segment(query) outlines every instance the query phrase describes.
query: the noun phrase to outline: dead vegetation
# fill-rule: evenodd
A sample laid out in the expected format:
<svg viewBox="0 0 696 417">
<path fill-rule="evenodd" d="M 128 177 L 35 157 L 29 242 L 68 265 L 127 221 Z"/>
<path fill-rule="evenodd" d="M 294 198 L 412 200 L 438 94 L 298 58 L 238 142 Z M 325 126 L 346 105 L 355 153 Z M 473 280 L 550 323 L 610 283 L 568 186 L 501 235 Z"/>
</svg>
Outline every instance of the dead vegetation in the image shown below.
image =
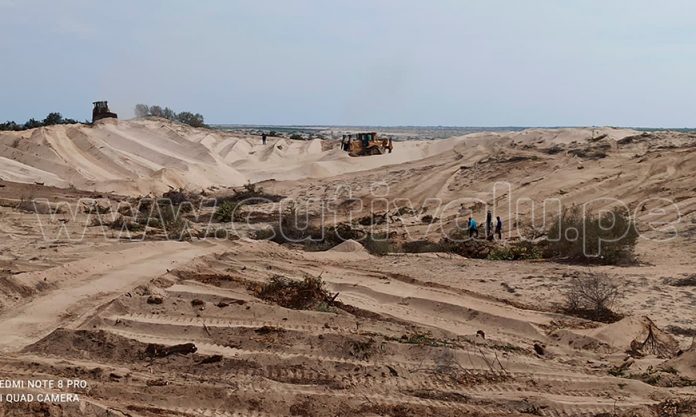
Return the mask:
<svg viewBox="0 0 696 417">
<path fill-rule="evenodd" d="M 260 187 L 256 184 L 249 182 L 247 184 L 243 185 L 241 189 L 232 190 L 232 194 L 216 196 L 208 198 L 203 202 L 207 206 L 219 206 L 226 202 L 235 203 L 241 205 L 249 205 L 279 202 L 285 198 L 285 196 L 265 192 L 262 187 Z"/>
<path fill-rule="evenodd" d="M 696 398 L 690 398 L 686 397 L 684 398 L 680 398 L 668 399 L 661 402 L 653 407 L 658 416 L 659 417 L 686 417 L 696 415 Z"/>
<path fill-rule="evenodd" d="M 687 277 L 682 278 L 674 280 L 670 282 L 670 285 L 678 287 L 696 287 L 696 274 L 694 274 Z"/>
<path fill-rule="evenodd" d="M 644 323 L 647 332 L 645 339 L 632 341 L 628 352 L 634 357 L 642 357 L 648 355 L 654 355 L 659 358 L 670 358 L 676 355 L 679 349 L 679 344 L 673 339 L 657 328 L 653 321 L 646 317 L 643 317 Z"/>
<path fill-rule="evenodd" d="M 391 235 L 385 233 L 362 230 L 349 223 L 343 223 L 328 227 L 313 224 L 313 219 L 309 214 L 302 215 L 291 205 L 281 215 L 277 221 L 271 224 L 271 229 L 260 229 L 254 237 L 258 240 L 267 239 L 280 244 L 302 245 L 303 249 L 307 251 L 322 251 L 327 250 L 347 240 L 355 240 L 359 242 L 373 255 L 381 256 L 393 252 L 395 247 L 391 239 Z"/>
<path fill-rule="evenodd" d="M 579 274 L 572 277 L 568 286 L 564 291 L 563 295 L 565 300 L 564 311 L 565 313 L 595 321 L 611 323 L 619 320 L 621 316 L 613 311 L 612 308 L 615 302 L 622 297 L 620 286 L 607 275 L 600 273 L 589 273 L 585 274 Z"/>
<path fill-rule="evenodd" d="M 275 274 L 267 284 L 261 286 L 255 290 L 256 296 L 264 300 L 272 302 L 286 308 L 301 310 L 311 310 L 319 308 L 324 304 L 332 305 L 338 293 L 332 296 L 324 287 L 324 283 L 320 276 L 316 277 L 308 276 L 301 281 L 291 279 Z"/>
<path fill-rule="evenodd" d="M 441 339 L 434 338 L 428 333 L 414 332 L 416 333 L 407 334 L 403 335 L 399 338 L 394 340 L 400 343 L 411 344 L 420 346 L 439 347 L 455 347 L 456 345 L 449 341 Z"/>
<path fill-rule="evenodd" d="M 360 360 L 368 360 L 374 353 L 376 349 L 376 344 L 374 338 L 369 338 L 366 340 L 355 340 L 350 343 L 350 348 L 349 352 L 350 356 Z"/>
<path fill-rule="evenodd" d="M 153 358 L 163 358 L 168 356 L 177 354 L 181 355 L 185 355 L 197 352 L 197 347 L 192 343 L 186 343 L 171 346 L 167 346 L 158 344 L 148 344 L 146 348 L 144 353 L 146 357 Z"/>
<path fill-rule="evenodd" d="M 696 328 L 688 328 L 682 327 L 675 325 L 669 325 L 665 327 L 665 330 L 675 335 L 689 337 L 696 337 Z"/>
<path fill-rule="evenodd" d="M 46 214 L 60 214 L 65 212 L 61 208 L 57 206 L 53 206 L 46 201 L 39 200 L 30 196 L 28 197 L 22 197 L 18 203 L 4 204 L 1 205 L 9 206 L 17 210 L 22 211 L 27 213 Z"/>
<path fill-rule="evenodd" d="M 608 148 L 587 147 L 585 148 L 580 148 L 572 149 L 568 150 L 568 154 L 581 158 L 585 159 L 594 160 L 606 158 L 608 155 L 607 150 Z"/>
<path fill-rule="evenodd" d="M 644 372 L 626 375 L 622 374 L 614 374 L 614 376 L 620 376 L 638 380 L 650 385 L 654 386 L 667 388 L 696 386 L 696 381 L 694 381 L 679 375 L 677 371 L 672 368 L 658 369 L 650 367 L 649 369 Z"/>
</svg>

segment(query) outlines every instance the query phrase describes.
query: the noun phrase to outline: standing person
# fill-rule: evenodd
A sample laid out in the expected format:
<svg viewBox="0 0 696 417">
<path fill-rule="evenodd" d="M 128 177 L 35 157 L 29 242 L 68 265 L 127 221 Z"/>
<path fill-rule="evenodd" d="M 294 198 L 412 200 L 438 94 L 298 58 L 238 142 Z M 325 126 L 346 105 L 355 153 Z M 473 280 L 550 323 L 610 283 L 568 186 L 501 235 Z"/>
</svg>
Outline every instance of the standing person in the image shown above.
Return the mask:
<svg viewBox="0 0 696 417">
<path fill-rule="evenodd" d="M 496 221 L 495 232 L 498 236 L 498 240 L 502 240 L 502 221 L 500 217 L 501 216 L 496 216 Z"/>
<path fill-rule="evenodd" d="M 477 238 L 479 237 L 478 228 L 476 220 L 470 217 L 469 218 L 469 236 L 470 238 L 474 236 L 474 234 Z"/>
<path fill-rule="evenodd" d="M 265 145 L 267 141 L 267 136 L 265 132 L 262 135 L 262 144 Z"/>
<path fill-rule="evenodd" d="M 486 221 L 486 227 L 485 231 L 487 239 L 491 239 L 493 235 L 493 230 L 492 213 L 489 209 L 487 212 Z"/>
</svg>

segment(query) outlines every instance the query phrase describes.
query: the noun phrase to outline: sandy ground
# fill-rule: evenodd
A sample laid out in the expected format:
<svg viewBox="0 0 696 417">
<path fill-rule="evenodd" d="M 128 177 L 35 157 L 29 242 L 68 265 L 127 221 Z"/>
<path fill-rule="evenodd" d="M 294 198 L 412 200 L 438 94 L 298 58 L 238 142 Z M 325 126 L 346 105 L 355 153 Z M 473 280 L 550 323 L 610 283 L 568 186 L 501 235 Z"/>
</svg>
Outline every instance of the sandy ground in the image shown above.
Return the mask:
<svg viewBox="0 0 696 417">
<path fill-rule="evenodd" d="M 0 403 L 0 416 L 503 416 L 694 416 L 684 403 L 696 395 L 696 350 L 691 349 L 696 288 L 672 283 L 694 273 L 694 197 L 695 139 L 685 134 L 663 133 L 647 136 L 617 129 L 575 129 L 476 134 L 434 142 L 398 143 L 392 155 L 353 159 L 321 143 L 273 143 L 264 149 L 248 138 L 150 121 L 104 123 L 94 127 L 58 127 L 0 136 L 0 157 L 14 161 L 0 164 L 0 178 L 0 188 L 1 272 L 0 277 L 0 380 L 82 379 L 88 386 L 69 390 L 79 395 L 79 402 Z M 22 197 L 74 202 L 87 198 L 123 201 L 110 191 L 133 195 L 176 187 L 211 188 L 273 178 L 263 189 L 304 201 L 314 210 L 320 202 L 357 198 L 364 214 L 378 198 L 387 198 L 387 217 L 399 236 L 432 236 L 451 226 L 463 203 L 462 196 L 474 196 L 501 209 L 506 198 L 527 197 L 536 203 L 555 196 L 567 204 L 579 204 L 601 197 L 621 198 L 635 211 L 645 238 L 638 242 L 639 264 L 625 267 L 600 266 L 592 268 L 621 283 L 624 294 L 616 308 L 626 318 L 608 325 L 562 314 L 562 289 L 587 267 L 544 261 L 496 261 L 469 259 L 446 253 L 369 255 L 359 243 L 347 242 L 332 250 L 317 253 L 255 240 L 128 241 L 66 214 L 38 214 L 21 209 Z M 309 309 L 289 309 L 263 298 L 257 290 L 278 276 L 296 280 L 320 276 L 336 302 Z M 646 339 L 646 329 L 685 352 L 676 357 L 628 357 L 632 341 Z M 538 214 L 523 208 L 519 228 L 504 214 L 507 238 L 516 238 Z M 153 344 L 169 347 L 193 342 L 196 351 L 163 356 L 152 355 Z M 391 204 L 397 198 L 410 198 L 415 210 L 408 215 Z M 503 195 L 492 196 L 492 184 L 504 181 L 512 186 Z M 427 213 L 443 220 L 430 228 L 420 220 Z M 441 198 L 443 207 L 420 206 L 431 197 Z M 677 238 L 662 223 L 676 220 Z M 349 184 L 351 195 L 336 194 L 336 187 Z M 0 392 L 40 393 L 26 388 Z"/>
<path fill-rule="evenodd" d="M 170 188 L 204 189 L 213 186 L 238 186 L 246 183 L 272 179 L 323 178 L 347 172 L 366 170 L 389 164 L 396 164 L 433 155 L 453 147 L 455 142 L 451 140 L 431 142 L 414 141 L 400 144 L 401 152 L 356 162 L 336 146 L 326 150 L 321 140 L 295 141 L 284 138 L 269 138 L 268 146 L 263 146 L 259 137 L 241 136 L 217 130 L 196 129 L 162 120 L 119 121 L 106 118 L 93 126 L 79 125 L 64 125 L 44 127 L 21 132 L 0 132 L 0 179 L 18 182 L 35 182 L 47 185 L 128 194 L 162 193 Z"/>
</svg>

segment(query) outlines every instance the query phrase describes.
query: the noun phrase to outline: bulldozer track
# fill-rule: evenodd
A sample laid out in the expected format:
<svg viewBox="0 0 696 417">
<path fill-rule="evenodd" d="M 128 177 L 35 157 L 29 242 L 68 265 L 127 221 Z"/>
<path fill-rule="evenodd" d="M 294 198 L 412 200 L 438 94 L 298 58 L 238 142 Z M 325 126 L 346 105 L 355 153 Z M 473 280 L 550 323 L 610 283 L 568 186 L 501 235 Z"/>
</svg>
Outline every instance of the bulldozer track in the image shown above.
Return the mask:
<svg viewBox="0 0 696 417">
<path fill-rule="evenodd" d="M 265 327 L 271 327 L 280 329 L 307 333 L 324 334 L 330 333 L 339 334 L 359 334 L 358 330 L 350 328 L 334 327 L 327 327 L 322 325 L 302 324 L 289 324 L 280 320 L 274 321 L 243 319 L 234 320 L 217 318 L 206 318 L 186 316 L 166 316 L 151 314 L 130 314 L 126 315 L 115 315 L 107 317 L 106 319 L 113 322 L 120 321 L 126 321 L 142 323 L 183 326 L 234 328 L 248 328 L 255 329 Z"/>
</svg>

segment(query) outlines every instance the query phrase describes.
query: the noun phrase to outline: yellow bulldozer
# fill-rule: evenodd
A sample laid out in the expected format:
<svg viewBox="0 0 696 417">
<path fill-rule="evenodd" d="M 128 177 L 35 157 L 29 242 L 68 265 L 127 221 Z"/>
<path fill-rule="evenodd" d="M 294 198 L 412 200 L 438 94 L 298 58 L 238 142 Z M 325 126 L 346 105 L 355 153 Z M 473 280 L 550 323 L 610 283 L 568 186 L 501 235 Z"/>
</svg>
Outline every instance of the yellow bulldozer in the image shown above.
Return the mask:
<svg viewBox="0 0 696 417">
<path fill-rule="evenodd" d="M 393 148 L 392 139 L 379 139 L 376 132 L 365 132 L 367 133 L 362 133 L 343 135 L 342 142 L 342 149 L 347 152 L 351 156 L 361 156 L 380 155 L 388 152 L 390 154 Z"/>
</svg>

